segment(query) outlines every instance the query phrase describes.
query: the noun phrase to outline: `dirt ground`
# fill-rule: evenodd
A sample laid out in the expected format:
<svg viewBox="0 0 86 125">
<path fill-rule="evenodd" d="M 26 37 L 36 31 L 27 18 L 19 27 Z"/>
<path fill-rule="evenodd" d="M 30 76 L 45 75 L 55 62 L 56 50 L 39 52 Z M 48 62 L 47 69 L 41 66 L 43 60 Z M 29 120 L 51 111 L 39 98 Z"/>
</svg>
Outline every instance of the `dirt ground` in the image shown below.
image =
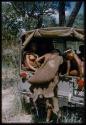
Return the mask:
<svg viewBox="0 0 86 125">
<path fill-rule="evenodd" d="M 16 97 L 14 90 L 14 87 L 9 87 L 11 88 L 8 88 L 4 90 L 2 90 L 2 123 L 31 123 L 32 121 L 32 116 L 25 113 L 26 112 L 21 112 L 21 109 L 18 108 L 18 106 L 19 104 L 21 108 L 21 105 L 19 103 L 17 106 L 17 104 L 19 101 L 15 103 Z"/>
</svg>

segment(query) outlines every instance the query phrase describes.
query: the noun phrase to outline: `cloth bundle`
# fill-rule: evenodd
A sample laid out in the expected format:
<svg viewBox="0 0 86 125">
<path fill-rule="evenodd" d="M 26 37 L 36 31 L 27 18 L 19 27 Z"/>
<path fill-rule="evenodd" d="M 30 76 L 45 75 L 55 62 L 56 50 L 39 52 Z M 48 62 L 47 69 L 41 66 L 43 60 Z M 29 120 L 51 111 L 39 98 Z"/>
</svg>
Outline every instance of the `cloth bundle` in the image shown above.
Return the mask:
<svg viewBox="0 0 86 125">
<path fill-rule="evenodd" d="M 55 76 L 58 71 L 60 64 L 62 64 L 63 60 L 63 58 L 57 54 L 56 53 L 54 57 L 53 55 L 53 59 L 51 55 L 51 57 L 47 62 L 43 62 L 45 63 L 38 69 L 37 70 L 32 77 L 31 77 L 27 80 L 32 84 L 41 84 L 49 82 L 53 79 L 54 79 Z"/>
</svg>

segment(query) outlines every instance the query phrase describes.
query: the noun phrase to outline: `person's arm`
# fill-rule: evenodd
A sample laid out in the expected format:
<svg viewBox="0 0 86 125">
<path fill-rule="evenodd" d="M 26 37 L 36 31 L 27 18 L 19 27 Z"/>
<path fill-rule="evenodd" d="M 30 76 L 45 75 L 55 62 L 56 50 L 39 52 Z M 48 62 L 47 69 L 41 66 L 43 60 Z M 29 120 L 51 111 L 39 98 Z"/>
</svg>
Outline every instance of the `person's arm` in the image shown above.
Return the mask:
<svg viewBox="0 0 86 125">
<path fill-rule="evenodd" d="M 69 75 L 70 71 L 70 61 L 68 59 L 67 64 L 67 75 Z"/>
<path fill-rule="evenodd" d="M 36 59 L 37 62 L 39 62 L 44 59 L 45 59 L 45 55 L 42 56 Z"/>
<path fill-rule="evenodd" d="M 78 67 L 79 73 L 79 77 L 82 78 L 82 70 L 81 61 L 78 56 L 74 53 L 74 59 L 76 60 Z"/>
<path fill-rule="evenodd" d="M 32 71 L 36 71 L 36 67 L 35 69 L 30 63 L 30 61 L 27 54 L 26 56 L 26 61 L 29 69 L 34 70 Z"/>
</svg>

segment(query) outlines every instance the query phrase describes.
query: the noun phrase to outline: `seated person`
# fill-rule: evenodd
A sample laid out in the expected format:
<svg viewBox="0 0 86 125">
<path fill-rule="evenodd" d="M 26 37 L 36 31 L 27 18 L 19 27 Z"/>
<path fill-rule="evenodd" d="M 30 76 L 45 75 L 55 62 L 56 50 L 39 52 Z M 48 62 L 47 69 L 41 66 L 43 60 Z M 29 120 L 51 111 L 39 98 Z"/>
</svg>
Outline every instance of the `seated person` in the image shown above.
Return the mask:
<svg viewBox="0 0 86 125">
<path fill-rule="evenodd" d="M 65 51 L 67 62 L 67 75 L 76 76 L 82 77 L 82 73 L 81 64 L 81 60 L 79 58 L 72 49 L 69 49 Z"/>
<path fill-rule="evenodd" d="M 24 61 L 23 66 L 27 68 L 25 69 L 32 71 L 36 71 L 36 69 L 40 66 L 39 63 L 36 62 L 36 60 L 38 57 L 38 55 L 31 52 L 32 53 L 25 53 L 24 56 Z"/>
</svg>

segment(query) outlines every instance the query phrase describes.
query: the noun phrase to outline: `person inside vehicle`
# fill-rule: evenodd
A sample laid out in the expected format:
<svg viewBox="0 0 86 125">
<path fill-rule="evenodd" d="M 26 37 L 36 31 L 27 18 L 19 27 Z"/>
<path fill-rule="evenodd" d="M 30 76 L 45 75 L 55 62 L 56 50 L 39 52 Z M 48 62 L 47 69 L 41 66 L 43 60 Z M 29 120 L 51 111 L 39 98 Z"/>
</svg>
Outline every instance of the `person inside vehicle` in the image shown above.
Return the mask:
<svg viewBox="0 0 86 125">
<path fill-rule="evenodd" d="M 82 90 L 84 87 L 84 82 L 85 84 L 83 77 L 82 64 L 81 60 L 80 59 L 76 53 L 75 55 L 75 53 L 72 49 L 68 49 L 65 53 L 66 53 L 66 56 L 68 63 L 67 67 L 68 65 L 67 70 L 67 75 L 73 76 L 77 76 L 77 77 L 76 81 L 77 79 L 78 88 L 76 88 L 80 91 L 82 91 Z M 83 68 L 84 68 L 84 67 L 83 66 Z"/>
<path fill-rule="evenodd" d="M 36 71 L 37 67 L 36 59 L 38 58 L 38 55 L 31 52 L 32 53 L 27 53 L 24 55 L 25 57 L 24 63 L 26 68 L 29 70 L 34 71 Z"/>
<path fill-rule="evenodd" d="M 82 72 L 81 65 L 81 61 L 77 55 L 78 54 L 74 54 L 76 53 L 71 49 L 67 49 L 64 53 L 66 54 L 67 64 L 67 75 L 74 76 L 80 76 L 78 77 L 82 78 Z"/>
<path fill-rule="evenodd" d="M 24 52 L 23 59 L 23 66 L 26 67 L 27 70 L 32 71 L 36 71 L 37 67 L 39 67 L 39 65 L 36 61 L 36 60 L 38 57 L 37 53 L 36 55 L 37 48 L 36 43 L 32 42 L 30 45 L 29 51 L 28 52 Z"/>
</svg>

